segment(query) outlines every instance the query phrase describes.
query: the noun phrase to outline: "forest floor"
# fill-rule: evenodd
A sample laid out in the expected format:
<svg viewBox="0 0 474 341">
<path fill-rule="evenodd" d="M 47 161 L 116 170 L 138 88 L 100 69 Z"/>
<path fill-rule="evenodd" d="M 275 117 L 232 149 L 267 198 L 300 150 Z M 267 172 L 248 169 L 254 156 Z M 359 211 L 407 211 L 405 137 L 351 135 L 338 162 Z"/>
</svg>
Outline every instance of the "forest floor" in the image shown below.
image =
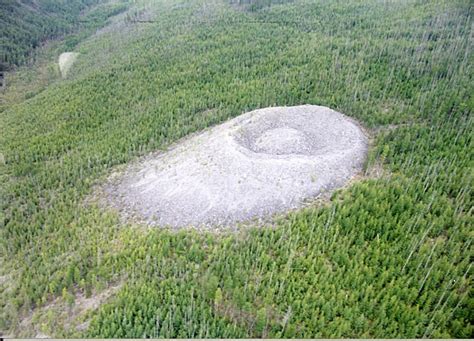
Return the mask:
<svg viewBox="0 0 474 341">
<path fill-rule="evenodd" d="M 19 324 L 22 330 L 19 335 L 24 331 L 35 330 L 35 338 L 51 338 L 49 336 L 62 330 L 74 333 L 73 327 L 78 332 L 86 330 L 90 322 L 90 313 L 96 310 L 99 306 L 103 304 L 121 288 L 123 283 L 119 282 L 99 292 L 95 292 L 91 295 L 87 296 L 81 291 L 77 291 L 73 298 L 73 303 L 66 302 L 60 298 L 55 299 L 46 305 L 23 316 Z"/>
<path fill-rule="evenodd" d="M 305 105 L 293 107 L 273 107 L 252 111 L 190 138 L 185 139 L 164 153 L 155 153 L 129 168 L 122 175 L 119 171 L 105 188 L 105 196 L 128 217 L 131 213 L 151 225 L 157 224 L 178 227 L 188 226 L 211 227 L 234 226 L 235 223 L 268 216 L 302 206 L 305 201 L 342 186 L 362 169 L 368 146 L 367 136 L 354 121 L 326 107 Z"/>
</svg>

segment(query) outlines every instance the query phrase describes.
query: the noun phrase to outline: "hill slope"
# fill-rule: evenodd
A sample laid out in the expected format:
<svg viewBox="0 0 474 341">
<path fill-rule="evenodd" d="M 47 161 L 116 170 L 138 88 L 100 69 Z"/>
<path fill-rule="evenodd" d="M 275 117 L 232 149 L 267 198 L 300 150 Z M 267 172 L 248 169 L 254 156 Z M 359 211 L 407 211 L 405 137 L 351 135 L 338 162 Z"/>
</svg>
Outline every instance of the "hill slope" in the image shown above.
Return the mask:
<svg viewBox="0 0 474 341">
<path fill-rule="evenodd" d="M 255 6 L 251 12 L 222 1 L 163 1 L 138 3 L 133 17 L 141 20 L 117 20 L 76 47 L 80 55 L 67 80 L 54 82 L 47 89 L 18 104 L 10 104 L 0 115 L 1 133 L 0 138 L 2 194 L 0 329 L 18 336 L 32 336 L 42 332 L 52 336 L 130 337 L 472 337 L 472 324 L 472 162 L 473 154 L 472 7 L 464 1 L 299 1 L 268 6 Z M 114 168 L 194 132 L 258 107 L 308 104 L 325 105 L 361 121 L 373 136 L 368 165 L 358 181 L 333 195 L 331 200 L 278 218 L 273 228 L 250 227 L 241 232 L 218 234 L 143 228 L 138 224 L 122 225 L 116 212 L 103 210 L 89 202 L 95 183 L 102 181 Z M 85 298 L 103 302 L 103 297 L 110 297 L 98 310 L 83 312 Z"/>
<path fill-rule="evenodd" d="M 63 36 L 82 26 L 98 25 L 108 16 L 115 14 L 119 11 L 124 10 L 124 4 L 114 3 L 112 8 L 109 1 L 92 0 L 60 1 L 7 0 L 0 3 L 0 69 L 7 69 L 22 64 L 27 61 L 32 51 L 46 40 Z M 109 8 L 97 17 L 97 13 L 89 13 L 91 7 L 96 6 L 100 3 L 107 4 Z"/>
</svg>

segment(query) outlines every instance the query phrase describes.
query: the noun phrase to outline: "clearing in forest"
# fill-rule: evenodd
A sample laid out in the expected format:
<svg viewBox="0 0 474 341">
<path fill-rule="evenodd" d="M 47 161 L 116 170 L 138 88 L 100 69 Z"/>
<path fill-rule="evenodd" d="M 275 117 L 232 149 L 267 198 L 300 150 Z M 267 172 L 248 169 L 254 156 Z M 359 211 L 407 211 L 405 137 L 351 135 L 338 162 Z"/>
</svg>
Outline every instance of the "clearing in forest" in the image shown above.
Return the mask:
<svg viewBox="0 0 474 341">
<path fill-rule="evenodd" d="M 176 227 L 229 225 L 255 218 L 261 218 L 302 206 L 305 201 L 342 186 L 362 168 L 368 146 L 368 139 L 358 125 L 351 119 L 326 107 L 311 105 L 290 107 L 270 107 L 249 112 L 180 142 L 165 152 L 155 153 L 128 167 L 124 172 L 114 176 L 104 188 L 108 202 L 121 211 L 125 217 L 133 216 L 149 224 Z"/>
<path fill-rule="evenodd" d="M 79 53 L 73 52 L 65 52 L 65 53 L 60 54 L 58 62 L 61 74 L 63 78 L 67 76 L 67 74 L 75 61 L 77 58 Z"/>
</svg>

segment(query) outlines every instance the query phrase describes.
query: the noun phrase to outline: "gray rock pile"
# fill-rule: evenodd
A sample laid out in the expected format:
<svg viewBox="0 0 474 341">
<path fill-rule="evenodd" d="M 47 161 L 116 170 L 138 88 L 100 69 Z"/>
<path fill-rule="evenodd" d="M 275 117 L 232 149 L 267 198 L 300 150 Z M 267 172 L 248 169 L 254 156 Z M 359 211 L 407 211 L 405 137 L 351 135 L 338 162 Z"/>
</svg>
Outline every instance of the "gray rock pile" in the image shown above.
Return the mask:
<svg viewBox="0 0 474 341">
<path fill-rule="evenodd" d="M 166 152 L 156 153 L 129 167 L 121 174 L 104 187 L 108 202 L 119 209 L 126 216 L 135 216 L 151 225 L 179 227 L 191 226 L 229 226 L 255 218 L 262 218 L 302 206 L 305 201 L 342 186 L 362 168 L 367 152 L 368 141 L 360 127 L 351 119 L 326 107 L 310 105 L 291 107 L 270 107 L 249 112 L 182 141 Z"/>
</svg>

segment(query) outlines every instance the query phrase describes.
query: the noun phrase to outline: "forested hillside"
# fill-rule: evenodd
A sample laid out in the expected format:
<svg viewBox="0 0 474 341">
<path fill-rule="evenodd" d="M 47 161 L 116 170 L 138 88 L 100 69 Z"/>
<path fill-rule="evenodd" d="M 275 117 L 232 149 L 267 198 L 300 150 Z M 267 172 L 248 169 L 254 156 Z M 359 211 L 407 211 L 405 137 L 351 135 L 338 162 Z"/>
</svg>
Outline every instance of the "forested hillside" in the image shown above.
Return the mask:
<svg viewBox="0 0 474 341">
<path fill-rule="evenodd" d="M 232 4 L 237 8 L 241 10 L 251 11 L 255 11 L 272 5 L 283 4 L 288 3 L 294 1 L 292 0 L 228 0 L 230 4 Z"/>
<path fill-rule="evenodd" d="M 13 66 L 22 64 L 29 60 L 32 50 L 48 39 L 62 37 L 82 26 L 98 26 L 105 20 L 108 15 L 112 15 L 124 9 L 124 4 L 116 3 L 110 4 L 110 1 L 90 0 L 59 1 L 55 0 L 43 0 L 39 1 L 29 0 L 3 0 L 0 4 L 0 68 L 9 69 Z M 96 13 L 89 13 L 90 8 L 100 3 L 107 4 L 107 8 L 101 16 Z"/>
<path fill-rule="evenodd" d="M 18 336 L 157 337 L 283 337 L 472 338 L 474 305 L 472 281 L 473 197 L 473 5 L 468 1 L 297 0 L 280 4 L 269 2 L 248 10 L 228 1 L 189 1 L 159 0 L 133 3 L 132 11 L 148 20 L 115 22 L 76 46 L 80 56 L 65 81 L 58 81 L 23 102 L 8 104 L 0 115 L 1 245 L 0 266 L 0 334 Z M 166 146 L 182 137 L 259 107 L 322 104 L 359 120 L 371 136 L 371 147 L 364 173 L 329 199 L 277 218 L 272 227 L 252 223 L 238 232 L 177 231 L 121 222 L 116 211 L 102 209 L 94 200 L 94 188 L 119 166 Z M 81 312 L 84 300 L 108 297 L 98 309 Z"/>
</svg>

